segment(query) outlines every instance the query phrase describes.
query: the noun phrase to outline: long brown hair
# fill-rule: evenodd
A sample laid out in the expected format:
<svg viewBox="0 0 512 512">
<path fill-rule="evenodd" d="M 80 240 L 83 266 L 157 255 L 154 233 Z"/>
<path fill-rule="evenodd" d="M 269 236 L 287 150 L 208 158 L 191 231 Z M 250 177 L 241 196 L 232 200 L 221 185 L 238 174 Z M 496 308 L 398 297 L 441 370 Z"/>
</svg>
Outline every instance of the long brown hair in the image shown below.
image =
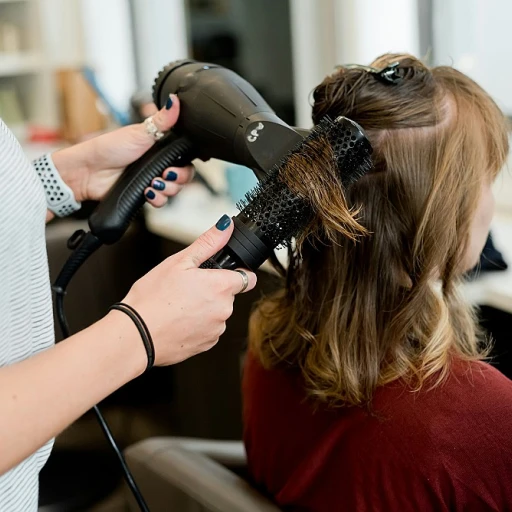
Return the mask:
<svg viewBox="0 0 512 512">
<path fill-rule="evenodd" d="M 470 360 L 480 358 L 486 353 L 478 339 L 473 311 L 458 295 L 457 286 L 469 239 L 470 227 L 484 182 L 493 179 L 504 163 L 508 150 L 507 126 L 504 116 L 489 96 L 470 78 L 450 67 L 428 67 L 412 56 L 386 54 L 371 64 L 378 68 L 399 60 L 404 79 L 399 85 L 384 84 L 363 68 L 340 68 L 314 90 L 313 120 L 316 124 L 326 113 L 333 117 L 343 115 L 359 123 L 365 130 L 374 148 L 373 161 L 376 170 L 346 189 L 345 198 L 350 209 L 361 208 L 358 221 L 370 234 L 354 242 L 340 234 L 337 240 L 324 238 L 317 242 L 310 236 L 301 241 L 291 257 L 283 289 L 260 303 L 250 319 L 250 348 L 267 369 L 277 365 L 299 368 L 308 394 L 330 404 L 369 404 L 376 387 L 403 377 L 417 389 L 432 376 L 434 384 L 442 381 L 453 355 Z"/>
</svg>

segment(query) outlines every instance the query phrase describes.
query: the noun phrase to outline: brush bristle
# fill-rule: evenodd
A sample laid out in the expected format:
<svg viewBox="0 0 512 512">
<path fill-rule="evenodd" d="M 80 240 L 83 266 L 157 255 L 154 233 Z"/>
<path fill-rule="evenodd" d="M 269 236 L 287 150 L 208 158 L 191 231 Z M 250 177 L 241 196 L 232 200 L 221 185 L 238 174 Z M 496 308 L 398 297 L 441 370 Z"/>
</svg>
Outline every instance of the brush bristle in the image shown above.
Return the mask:
<svg viewBox="0 0 512 512">
<path fill-rule="evenodd" d="M 237 205 L 242 215 L 256 224 L 272 247 L 284 246 L 293 238 L 297 236 L 312 219 L 313 212 L 308 202 L 291 191 L 279 178 L 280 168 L 274 167 L 263 181 L 257 184 L 255 188 L 246 194 L 245 199 L 240 201 Z"/>
<path fill-rule="evenodd" d="M 371 156 L 372 148 L 360 126 L 346 118 L 340 117 L 333 121 L 326 116 L 307 136 L 276 165 L 270 171 L 264 179 L 237 204 L 243 216 L 255 223 L 272 246 L 286 245 L 291 239 L 298 236 L 312 220 L 317 211 L 307 191 L 307 183 L 301 183 L 301 187 L 292 186 L 290 177 L 295 169 L 313 168 L 315 164 L 324 164 L 334 169 L 335 178 L 327 174 L 327 181 L 336 181 L 342 195 L 343 190 L 367 173 L 372 167 Z"/>
</svg>

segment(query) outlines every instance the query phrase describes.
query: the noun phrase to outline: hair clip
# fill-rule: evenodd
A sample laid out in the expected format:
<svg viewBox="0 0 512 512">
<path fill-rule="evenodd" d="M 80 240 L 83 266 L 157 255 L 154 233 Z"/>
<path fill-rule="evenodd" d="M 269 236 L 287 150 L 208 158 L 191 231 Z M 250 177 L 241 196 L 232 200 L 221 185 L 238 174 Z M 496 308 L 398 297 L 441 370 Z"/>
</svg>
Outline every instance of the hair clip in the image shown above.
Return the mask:
<svg viewBox="0 0 512 512">
<path fill-rule="evenodd" d="M 400 83 L 404 77 L 404 70 L 399 68 L 400 62 L 396 61 L 386 66 L 385 68 L 379 69 L 372 67 L 356 64 L 350 64 L 343 66 L 337 66 L 337 68 L 354 69 L 361 69 L 366 71 L 371 74 L 377 79 L 382 82 L 386 84 L 391 84 L 395 85 Z"/>
<path fill-rule="evenodd" d="M 370 70 L 370 73 L 374 75 L 374 77 L 384 83 L 391 84 L 395 85 L 400 83 L 404 78 L 403 74 L 403 70 L 399 69 L 400 62 L 396 62 L 392 63 L 380 70 L 374 69 Z"/>
</svg>

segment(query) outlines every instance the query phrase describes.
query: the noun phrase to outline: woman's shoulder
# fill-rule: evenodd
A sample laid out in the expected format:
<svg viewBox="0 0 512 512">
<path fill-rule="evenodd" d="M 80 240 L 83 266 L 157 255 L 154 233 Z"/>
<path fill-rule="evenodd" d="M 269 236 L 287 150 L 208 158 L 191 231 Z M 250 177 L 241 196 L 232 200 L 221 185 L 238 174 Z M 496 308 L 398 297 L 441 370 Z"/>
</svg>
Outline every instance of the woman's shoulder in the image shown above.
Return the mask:
<svg viewBox="0 0 512 512">
<path fill-rule="evenodd" d="M 412 455 L 428 467 L 429 461 L 437 468 L 440 463 L 452 473 L 467 482 L 475 476 L 474 469 L 495 466 L 512 459 L 512 381 L 489 364 L 482 362 L 469 362 L 457 360 L 453 362 L 450 372 L 444 381 L 434 387 L 426 385 L 420 391 L 411 391 L 407 387 L 396 384 L 383 387 L 375 395 L 374 408 L 376 421 L 369 426 L 371 430 L 378 430 L 382 433 L 381 441 L 385 439 L 396 449 Z M 507 462 L 508 469 L 512 471 L 512 466 Z"/>
<path fill-rule="evenodd" d="M 426 412 L 439 413 L 443 412 L 454 419 L 469 416 L 485 411 L 492 416 L 492 411 L 498 408 L 502 414 L 504 410 L 508 410 L 512 418 L 512 381 L 488 363 L 480 361 L 465 361 L 458 359 L 454 359 L 446 376 L 440 383 L 428 382 L 419 390 L 412 390 L 402 382 L 392 383 L 379 389 L 375 396 L 375 404 L 379 410 L 381 408 L 398 411 L 403 410 L 405 414 L 421 406 Z"/>
</svg>

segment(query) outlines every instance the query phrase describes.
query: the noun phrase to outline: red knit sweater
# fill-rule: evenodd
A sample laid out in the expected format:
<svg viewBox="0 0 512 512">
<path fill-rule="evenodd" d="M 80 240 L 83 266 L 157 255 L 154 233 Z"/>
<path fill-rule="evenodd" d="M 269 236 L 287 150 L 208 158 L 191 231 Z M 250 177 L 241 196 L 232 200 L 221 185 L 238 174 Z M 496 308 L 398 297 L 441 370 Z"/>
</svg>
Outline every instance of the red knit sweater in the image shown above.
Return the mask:
<svg viewBox="0 0 512 512">
<path fill-rule="evenodd" d="M 255 483 L 285 510 L 318 512 L 355 511 L 499 511 L 512 510 L 512 382 L 492 367 L 483 363 L 454 363 L 450 376 L 441 387 L 414 393 L 398 382 L 380 388 L 375 394 L 372 415 L 357 407 L 331 409 L 321 406 L 315 410 L 305 396 L 298 372 L 279 370 L 265 371 L 253 357 L 249 356 L 246 365 L 243 384 L 245 427 L 244 435 L 250 470 Z"/>
</svg>

